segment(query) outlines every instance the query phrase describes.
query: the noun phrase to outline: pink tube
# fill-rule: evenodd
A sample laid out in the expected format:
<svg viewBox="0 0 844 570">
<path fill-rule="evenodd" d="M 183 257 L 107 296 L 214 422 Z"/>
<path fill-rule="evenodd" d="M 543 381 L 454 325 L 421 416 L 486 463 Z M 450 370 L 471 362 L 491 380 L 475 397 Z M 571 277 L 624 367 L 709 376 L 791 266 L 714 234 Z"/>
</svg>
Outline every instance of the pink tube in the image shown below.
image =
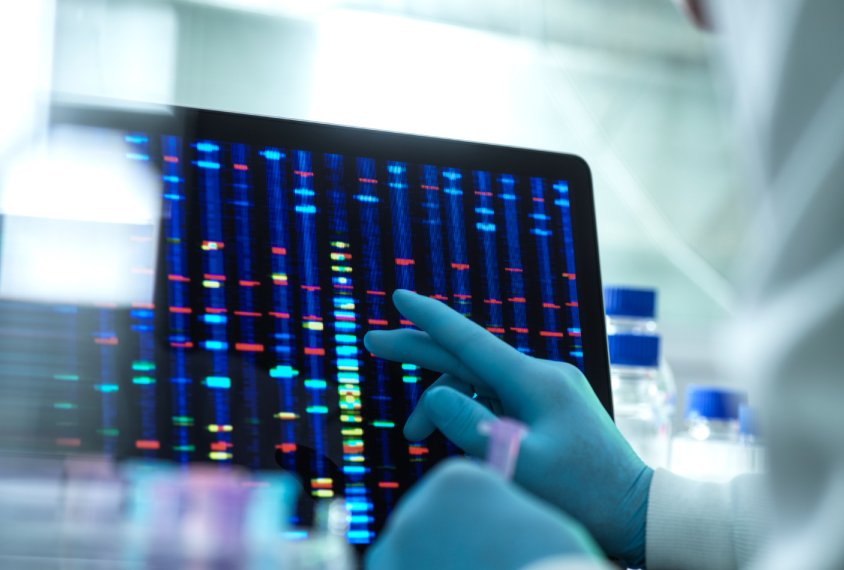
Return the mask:
<svg viewBox="0 0 844 570">
<path fill-rule="evenodd" d="M 494 422 L 482 422 L 478 427 L 479 432 L 489 436 L 486 457 L 486 464 L 504 478 L 508 480 L 512 478 L 518 458 L 521 440 L 528 432 L 527 426 L 521 422 L 510 418 L 502 418 Z"/>
</svg>

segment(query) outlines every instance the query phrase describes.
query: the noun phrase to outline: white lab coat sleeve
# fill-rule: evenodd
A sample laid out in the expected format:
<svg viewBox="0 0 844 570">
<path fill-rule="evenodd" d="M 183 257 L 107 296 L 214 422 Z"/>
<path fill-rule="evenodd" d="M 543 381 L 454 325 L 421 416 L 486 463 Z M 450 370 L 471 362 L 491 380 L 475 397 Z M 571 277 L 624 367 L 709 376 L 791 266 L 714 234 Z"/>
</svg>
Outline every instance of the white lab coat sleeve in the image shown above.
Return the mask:
<svg viewBox="0 0 844 570">
<path fill-rule="evenodd" d="M 655 473 L 651 483 L 646 524 L 646 561 L 648 570 L 734 570 L 745 568 L 760 549 L 768 533 L 772 514 L 764 477 L 760 475 L 741 475 L 726 483 L 699 482 L 676 475 L 660 468 Z"/>
<path fill-rule="evenodd" d="M 608 562 L 595 560 L 591 558 L 577 556 L 563 555 L 543 559 L 522 568 L 521 570 L 618 570 L 617 566 L 612 565 Z"/>
</svg>

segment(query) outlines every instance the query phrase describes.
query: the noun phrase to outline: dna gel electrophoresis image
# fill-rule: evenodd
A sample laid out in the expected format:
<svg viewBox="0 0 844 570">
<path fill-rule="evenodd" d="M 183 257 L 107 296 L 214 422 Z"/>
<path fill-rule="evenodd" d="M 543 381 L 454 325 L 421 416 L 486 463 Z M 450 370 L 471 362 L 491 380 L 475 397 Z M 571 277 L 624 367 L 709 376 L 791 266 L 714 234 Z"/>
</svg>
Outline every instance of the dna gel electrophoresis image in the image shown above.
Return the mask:
<svg viewBox="0 0 844 570">
<path fill-rule="evenodd" d="M 528 355 L 583 365 L 568 186 L 566 181 L 266 146 L 130 132 L 124 135 L 132 150 L 125 160 L 146 162 L 162 175 L 163 218 L 157 267 L 135 267 L 138 275 L 156 274 L 155 300 L 120 309 L 105 299 L 94 306 L 1 303 L 0 326 L 30 331 L 21 338 L 0 340 L 5 395 L 28 390 L 39 404 L 38 427 L 7 440 L 7 448 L 104 453 L 119 458 L 134 457 L 274 469 L 296 470 L 312 498 L 345 496 L 351 515 L 350 542 L 370 543 L 397 500 L 437 459 L 460 452 L 437 433 L 425 441 L 407 442 L 402 435 L 403 424 L 434 373 L 376 358 L 365 349 L 362 338 L 368 330 L 414 327 L 391 306 L 391 291 L 402 287 L 445 303 Z M 155 239 L 147 234 L 131 237 L 140 242 Z"/>
</svg>

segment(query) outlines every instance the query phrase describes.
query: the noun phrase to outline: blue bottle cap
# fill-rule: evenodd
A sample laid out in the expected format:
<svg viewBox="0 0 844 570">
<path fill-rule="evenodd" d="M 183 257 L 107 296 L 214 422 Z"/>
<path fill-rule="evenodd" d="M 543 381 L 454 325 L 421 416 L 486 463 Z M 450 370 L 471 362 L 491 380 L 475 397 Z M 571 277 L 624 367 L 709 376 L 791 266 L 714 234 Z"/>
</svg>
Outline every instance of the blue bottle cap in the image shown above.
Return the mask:
<svg viewBox="0 0 844 570">
<path fill-rule="evenodd" d="M 746 403 L 747 397 L 746 393 L 729 389 L 704 386 L 689 385 L 686 390 L 686 396 L 685 419 L 691 419 L 702 418 L 716 420 L 734 420 L 738 418 L 740 404 Z"/>
<path fill-rule="evenodd" d="M 759 410 L 756 408 L 745 403 L 740 403 L 738 409 L 739 433 L 740 435 L 744 435 L 757 437 L 762 435 L 760 425 Z"/>
<path fill-rule="evenodd" d="M 604 288 L 605 313 L 610 316 L 622 316 L 646 318 L 655 318 L 656 290 L 643 288 L 615 287 L 609 286 Z"/>
<path fill-rule="evenodd" d="M 608 336 L 608 343 L 611 365 L 654 367 L 658 366 L 660 337 L 657 335 L 612 334 Z"/>
</svg>

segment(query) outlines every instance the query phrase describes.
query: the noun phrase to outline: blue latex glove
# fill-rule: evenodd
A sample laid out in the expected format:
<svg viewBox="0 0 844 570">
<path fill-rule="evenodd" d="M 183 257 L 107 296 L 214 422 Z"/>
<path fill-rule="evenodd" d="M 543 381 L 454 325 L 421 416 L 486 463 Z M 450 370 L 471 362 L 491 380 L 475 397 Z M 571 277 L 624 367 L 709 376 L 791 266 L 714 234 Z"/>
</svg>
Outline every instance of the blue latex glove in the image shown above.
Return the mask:
<svg viewBox="0 0 844 570">
<path fill-rule="evenodd" d="M 368 550 L 365 562 L 366 570 L 440 570 L 482 568 L 486 570 L 515 570 L 547 557 L 562 555 L 602 558 L 600 551 L 586 531 L 577 523 L 550 506 L 508 483 L 489 470 L 461 458 L 445 462 L 434 470 L 403 498 L 374 545 Z"/>
<path fill-rule="evenodd" d="M 569 513 L 586 527 L 606 553 L 623 561 L 629 568 L 645 566 L 645 525 L 650 481 L 653 474 L 624 439 L 580 371 L 570 364 L 541 360 L 524 355 L 441 302 L 400 289 L 392 296 L 397 309 L 421 330 L 370 331 L 363 341 L 371 352 L 386 359 L 410 363 L 444 374 L 425 392 L 404 427 L 405 437 L 412 441 L 423 439 L 438 429 L 465 452 L 483 458 L 488 439 L 477 431 L 478 422 L 495 420 L 494 412 L 521 420 L 531 428 L 527 437 L 523 440 L 514 478 L 526 489 Z M 478 393 L 478 401 L 470 399 L 473 393 Z"/>
</svg>

